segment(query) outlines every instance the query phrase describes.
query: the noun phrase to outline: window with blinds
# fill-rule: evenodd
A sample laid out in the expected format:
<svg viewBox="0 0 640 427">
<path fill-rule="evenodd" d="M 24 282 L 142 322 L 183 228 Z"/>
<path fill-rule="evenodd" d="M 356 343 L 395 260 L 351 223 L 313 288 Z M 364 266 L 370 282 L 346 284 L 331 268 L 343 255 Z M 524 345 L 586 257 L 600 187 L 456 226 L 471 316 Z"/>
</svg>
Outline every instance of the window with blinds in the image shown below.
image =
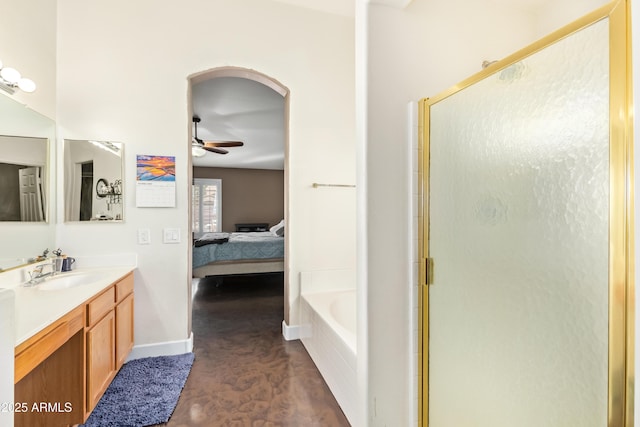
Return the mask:
<svg viewBox="0 0 640 427">
<path fill-rule="evenodd" d="M 196 178 L 193 183 L 192 190 L 192 229 L 195 237 L 199 238 L 205 233 L 222 231 L 221 213 L 222 197 L 221 199 L 222 183 L 221 179 L 208 179 Z"/>
</svg>

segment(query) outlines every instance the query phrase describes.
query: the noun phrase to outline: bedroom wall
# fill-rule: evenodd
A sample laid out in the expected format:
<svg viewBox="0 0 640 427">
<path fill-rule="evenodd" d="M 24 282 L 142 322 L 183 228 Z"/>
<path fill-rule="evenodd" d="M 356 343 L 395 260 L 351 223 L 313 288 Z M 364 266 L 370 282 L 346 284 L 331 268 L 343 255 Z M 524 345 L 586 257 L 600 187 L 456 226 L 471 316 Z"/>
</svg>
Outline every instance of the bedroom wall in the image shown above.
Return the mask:
<svg viewBox="0 0 640 427">
<path fill-rule="evenodd" d="M 266 0 L 186 0 L 177 4 L 147 0 L 133 2 L 122 0 L 60 0 L 58 4 L 58 122 L 62 138 L 110 140 L 123 142 L 125 155 L 124 222 L 119 224 L 59 224 L 59 245 L 74 254 L 91 255 L 134 252 L 138 254 L 138 269 L 136 273 L 136 345 L 187 339 L 189 295 L 188 255 L 190 250 L 188 195 L 190 190 L 189 173 L 189 116 L 188 76 L 217 67 L 232 66 L 254 69 L 279 81 L 290 90 L 289 171 L 289 245 L 290 325 L 298 323 L 299 272 L 353 266 L 355 262 L 355 205 L 335 205 L 341 222 L 327 224 L 331 234 L 341 238 L 351 253 L 332 253 L 328 240 L 308 238 L 319 219 L 308 207 L 313 197 L 312 181 L 353 182 L 355 176 L 353 19 L 308 10 Z M 135 208 L 135 157 L 138 153 L 176 156 L 176 208 Z M 179 244 L 162 244 L 162 230 L 167 227 L 180 228 L 182 240 Z M 138 228 L 149 228 L 152 242 L 148 245 L 137 245 Z"/>
<path fill-rule="evenodd" d="M 235 231 L 235 223 L 260 223 L 267 222 L 271 227 L 284 218 L 284 171 L 278 170 L 226 168 L 194 167 L 193 172 L 193 178 L 209 178 L 222 180 L 222 231 L 229 232 Z"/>
</svg>

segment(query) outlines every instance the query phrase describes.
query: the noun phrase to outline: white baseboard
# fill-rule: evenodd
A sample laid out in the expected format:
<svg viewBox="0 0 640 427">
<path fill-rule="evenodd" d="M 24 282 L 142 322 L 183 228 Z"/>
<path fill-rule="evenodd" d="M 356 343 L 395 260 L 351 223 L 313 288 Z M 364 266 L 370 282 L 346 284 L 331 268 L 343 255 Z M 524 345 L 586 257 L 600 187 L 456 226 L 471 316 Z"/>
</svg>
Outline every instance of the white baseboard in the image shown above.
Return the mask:
<svg viewBox="0 0 640 427">
<path fill-rule="evenodd" d="M 157 343 L 134 346 L 126 361 L 147 357 L 151 357 L 173 355 L 188 353 L 193 351 L 193 333 L 191 333 L 190 338 L 183 340 L 173 341 Z"/>
<path fill-rule="evenodd" d="M 284 320 L 283 319 L 282 326 L 282 333 L 286 341 L 296 340 L 300 339 L 301 335 L 301 330 L 300 326 L 288 326 Z"/>
</svg>

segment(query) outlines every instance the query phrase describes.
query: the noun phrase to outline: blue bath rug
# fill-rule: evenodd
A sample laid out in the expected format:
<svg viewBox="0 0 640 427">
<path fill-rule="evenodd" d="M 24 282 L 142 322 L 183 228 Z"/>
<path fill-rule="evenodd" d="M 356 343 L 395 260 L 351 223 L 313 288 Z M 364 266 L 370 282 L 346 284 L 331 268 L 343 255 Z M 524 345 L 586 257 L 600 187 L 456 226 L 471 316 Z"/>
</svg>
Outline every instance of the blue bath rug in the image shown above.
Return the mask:
<svg viewBox="0 0 640 427">
<path fill-rule="evenodd" d="M 83 426 L 88 427 L 137 427 L 153 425 L 167 422 L 171 416 L 175 408 L 194 361 L 194 353 L 187 353 L 182 355 L 170 356 L 151 357 L 132 360 L 124 364 Z"/>
</svg>

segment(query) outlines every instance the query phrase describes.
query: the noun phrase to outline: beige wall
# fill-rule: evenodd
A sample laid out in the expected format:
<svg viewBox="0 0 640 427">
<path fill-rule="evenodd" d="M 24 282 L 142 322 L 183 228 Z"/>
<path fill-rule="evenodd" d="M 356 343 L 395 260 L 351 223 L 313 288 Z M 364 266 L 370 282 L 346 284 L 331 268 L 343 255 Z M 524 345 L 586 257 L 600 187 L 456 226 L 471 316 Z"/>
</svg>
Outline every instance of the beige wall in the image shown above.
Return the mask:
<svg viewBox="0 0 640 427">
<path fill-rule="evenodd" d="M 222 179 L 222 231 L 230 232 L 235 231 L 235 223 L 258 223 L 267 222 L 270 226 L 274 225 L 284 218 L 284 171 L 278 170 L 195 167 L 193 173 L 194 178 Z"/>
</svg>

